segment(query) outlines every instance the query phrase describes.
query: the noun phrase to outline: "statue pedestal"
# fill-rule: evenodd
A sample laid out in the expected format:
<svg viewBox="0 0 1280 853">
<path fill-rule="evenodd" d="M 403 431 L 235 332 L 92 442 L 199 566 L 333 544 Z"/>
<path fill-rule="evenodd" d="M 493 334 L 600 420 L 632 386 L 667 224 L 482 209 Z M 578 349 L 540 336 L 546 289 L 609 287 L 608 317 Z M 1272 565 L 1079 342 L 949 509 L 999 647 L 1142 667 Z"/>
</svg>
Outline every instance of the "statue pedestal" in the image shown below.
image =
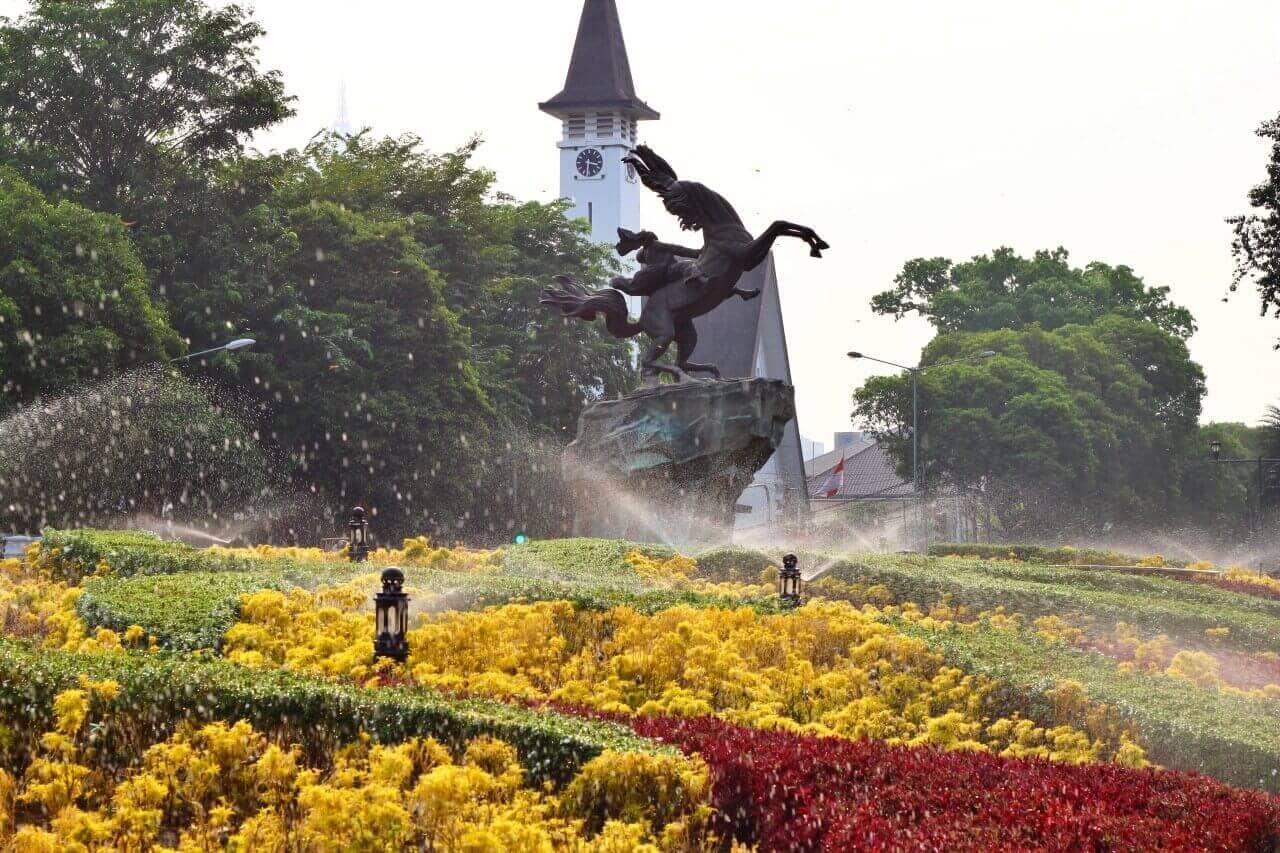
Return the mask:
<svg viewBox="0 0 1280 853">
<path fill-rule="evenodd" d="M 581 415 L 577 438 L 564 450 L 562 475 L 576 496 L 575 535 L 689 544 L 727 541 L 733 529 L 735 502 L 782 441 L 785 425 L 795 416 L 794 389 L 780 380 L 752 379 L 669 384 L 639 391 L 619 399 L 591 404 Z"/>
</svg>

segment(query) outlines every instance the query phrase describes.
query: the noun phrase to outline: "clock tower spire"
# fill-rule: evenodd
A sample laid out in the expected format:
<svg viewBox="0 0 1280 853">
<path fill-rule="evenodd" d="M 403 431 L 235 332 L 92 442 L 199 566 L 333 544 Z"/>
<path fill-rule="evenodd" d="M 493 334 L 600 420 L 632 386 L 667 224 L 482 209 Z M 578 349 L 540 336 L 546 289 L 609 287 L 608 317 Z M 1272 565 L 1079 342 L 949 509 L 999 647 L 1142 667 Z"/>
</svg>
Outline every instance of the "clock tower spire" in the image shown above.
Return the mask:
<svg viewBox="0 0 1280 853">
<path fill-rule="evenodd" d="M 616 243 L 618 227 L 640 230 L 640 185 L 634 173 L 621 159 L 638 141 L 638 121 L 659 119 L 659 114 L 636 95 L 615 0 L 585 0 L 564 87 L 557 95 L 539 104 L 541 110 L 561 120 L 560 159 L 560 195 L 573 201 L 569 217 L 588 219 L 592 241 Z"/>
</svg>

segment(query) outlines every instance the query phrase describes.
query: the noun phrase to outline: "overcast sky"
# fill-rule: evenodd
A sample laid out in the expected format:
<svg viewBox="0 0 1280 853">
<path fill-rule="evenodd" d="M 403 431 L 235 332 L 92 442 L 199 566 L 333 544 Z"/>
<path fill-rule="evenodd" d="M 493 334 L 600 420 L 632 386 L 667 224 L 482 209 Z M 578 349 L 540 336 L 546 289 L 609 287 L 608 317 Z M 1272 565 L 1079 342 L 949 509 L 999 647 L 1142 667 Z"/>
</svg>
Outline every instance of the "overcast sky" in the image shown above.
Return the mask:
<svg viewBox="0 0 1280 853">
<path fill-rule="evenodd" d="M 753 231 L 780 217 L 812 225 L 833 247 L 823 260 L 811 259 L 799 241 L 779 242 L 776 255 L 802 433 L 831 446 L 831 432 L 849 428 L 850 392 L 878 367 L 844 358 L 849 348 L 912 364 L 932 332 L 924 322 L 875 317 L 867 305 L 911 257 L 940 255 L 959 260 L 1006 244 L 1023 253 L 1064 245 L 1078 265 L 1094 260 L 1130 266 L 1150 284 L 1170 286 L 1174 300 L 1192 309 L 1200 326 L 1189 346 L 1209 377 L 1204 419 L 1256 422 L 1266 404 L 1280 402 L 1280 321 L 1260 319 L 1253 291 L 1222 302 L 1231 273 L 1227 216 L 1245 211 L 1247 190 L 1262 178 L 1268 150 L 1253 130 L 1280 110 L 1280 3 L 1275 0 L 1001 0 L 864 2 L 860 0 L 618 0 L 637 91 L 663 118 L 642 125 L 642 137 L 687 177 L 709 184 L 730 198 Z M 384 133 L 416 132 L 433 150 L 455 147 L 477 133 L 485 138 L 479 161 L 497 171 L 501 189 L 523 199 L 550 200 L 556 196 L 558 123 L 535 107 L 562 88 L 582 0 L 308 0 L 249 0 L 268 33 L 260 53 L 265 66 L 282 70 L 299 114 L 255 141 L 262 148 L 298 146 L 335 118 L 339 85 L 345 79 L 352 122 Z M 659 205 L 646 197 L 643 224 L 670 238 L 679 233 Z M 0 9 L 11 14 L 26 4 L 0 0 Z"/>
</svg>

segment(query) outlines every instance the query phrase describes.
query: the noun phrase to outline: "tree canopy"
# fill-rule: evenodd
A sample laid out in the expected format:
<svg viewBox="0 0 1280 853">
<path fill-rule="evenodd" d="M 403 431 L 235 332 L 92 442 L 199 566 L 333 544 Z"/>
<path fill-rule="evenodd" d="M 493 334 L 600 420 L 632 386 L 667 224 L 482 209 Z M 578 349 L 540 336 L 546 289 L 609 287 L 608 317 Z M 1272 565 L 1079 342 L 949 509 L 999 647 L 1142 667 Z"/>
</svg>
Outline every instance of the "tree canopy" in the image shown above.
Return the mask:
<svg viewBox="0 0 1280 853">
<path fill-rule="evenodd" d="M 36 0 L 30 12 L 16 20 L 0 18 L 0 140 L 8 150 L 6 158 L 20 164 L 45 190 L 63 192 L 97 209 L 138 217 L 163 193 L 156 179 L 175 167 L 240 151 L 247 136 L 292 114 L 279 73 L 258 69 L 255 46 L 263 31 L 238 4 L 213 8 L 198 0 Z"/>
<path fill-rule="evenodd" d="M 973 332 L 1038 325 L 1048 331 L 1070 324 L 1088 324 L 1108 314 L 1148 321 L 1164 332 L 1185 339 L 1195 331 L 1191 312 L 1168 301 L 1168 287 L 1148 287 L 1129 267 L 1093 262 L 1081 269 L 1070 266 L 1066 249 L 1037 251 L 1030 259 L 1018 256 L 1011 248 L 1000 248 L 988 255 L 981 255 L 957 264 L 946 258 L 918 258 L 908 261 L 895 279 L 895 287 L 872 298 L 872 311 L 898 318 L 914 312 L 929 320 L 940 332 Z"/>
<path fill-rule="evenodd" d="M 165 359 L 181 352 L 182 344 L 163 312 L 150 298 L 145 270 L 117 217 L 92 211 L 68 201 L 52 203 L 8 168 L 0 168 L 0 391 L 0 414 L 10 407 L 128 367 Z"/>
<path fill-rule="evenodd" d="M 418 139 L 319 135 L 301 150 L 262 154 L 245 151 L 249 135 L 291 114 L 281 76 L 259 67 L 258 48 L 263 32 L 241 5 L 208 6 L 198 0 L 36 0 L 28 15 L 0 21 L 0 164 L 15 170 L 11 193 L 51 224 L 15 233 L 8 276 L 40 284 L 21 299 L 0 298 L 0 361 L 8 387 L 29 395 L 181 352 L 183 337 L 194 350 L 243 336 L 259 340 L 254 350 L 209 356 L 183 369 L 214 380 L 220 393 L 246 394 L 258 444 L 269 450 L 310 526 L 333 529 L 333 517 L 357 501 L 371 507 L 382 536 L 426 530 L 502 536 L 517 525 L 532 535 L 566 530 L 567 516 L 557 497 L 556 458 L 587 402 L 625 390 L 632 381 L 629 346 L 586 324 L 558 324 L 537 305 L 537 293 L 554 272 L 600 282 L 611 272 L 608 252 L 589 243 L 580 224 L 566 220 L 562 204 L 520 203 L 495 191 L 495 175 L 472 164 L 476 142 L 442 154 L 427 152 Z M 41 356 L 66 370 L 44 370 Z"/>
<path fill-rule="evenodd" d="M 1280 318 L 1280 116 L 1263 123 L 1256 133 L 1271 142 L 1270 157 L 1266 167 L 1266 179 L 1250 190 L 1248 197 L 1250 205 L 1260 212 L 1227 219 L 1233 228 L 1232 254 L 1237 266 L 1230 289 L 1234 292 L 1241 283 L 1252 281 L 1256 286 L 1260 298 L 1262 314 Z"/>
<path fill-rule="evenodd" d="M 1038 253 L 1031 262 L 1002 251 L 960 266 L 944 260 L 908 263 L 899 281 L 917 281 L 923 263 L 941 271 L 957 284 L 931 288 L 929 301 L 918 308 L 945 330 L 927 345 L 921 357 L 921 437 L 928 481 L 983 492 L 1012 532 L 1031 536 L 1048 529 L 1098 530 L 1104 526 L 1157 521 L 1183 509 L 1182 482 L 1189 469 L 1180 462 L 1196 452 L 1204 377 L 1178 332 L 1191 328 L 1190 313 L 1167 302 L 1163 289 L 1146 288 L 1128 269 L 1092 264 L 1084 272 L 1065 267 L 1065 253 Z M 856 392 L 854 417 L 886 442 L 906 475 L 910 461 L 911 383 L 909 375 L 873 377 Z M 997 357 L 941 364 L 993 350 Z M 991 299 L 1007 312 L 982 307 L 981 298 Z M 1004 327 L 989 329 L 996 316 L 1004 316 Z M 1056 322 L 1068 314 L 1081 322 Z"/>
</svg>

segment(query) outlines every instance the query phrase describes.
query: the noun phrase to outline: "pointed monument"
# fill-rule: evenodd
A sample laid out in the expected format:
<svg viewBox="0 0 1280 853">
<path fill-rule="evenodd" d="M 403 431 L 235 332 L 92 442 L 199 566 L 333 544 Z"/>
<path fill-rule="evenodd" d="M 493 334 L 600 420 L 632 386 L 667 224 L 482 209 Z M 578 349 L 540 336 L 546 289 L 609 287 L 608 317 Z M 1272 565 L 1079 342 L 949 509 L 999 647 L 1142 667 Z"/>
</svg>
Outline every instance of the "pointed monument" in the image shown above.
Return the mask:
<svg viewBox="0 0 1280 853">
<path fill-rule="evenodd" d="M 771 252 L 763 263 L 743 275 L 738 287 L 761 290 L 760 297 L 751 301 L 729 300 L 695 321 L 699 336 L 697 359 L 716 364 L 726 378 L 774 379 L 791 385 L 792 381 L 774 257 Z M 766 534 L 796 522 L 810 512 L 807 483 L 797 417 L 787 423 L 776 451 L 758 471 L 739 499 L 740 510 L 735 522 L 735 529 L 746 537 L 753 530 Z"/>
<path fill-rule="evenodd" d="M 614 0 L 585 0 L 565 85 L 561 92 L 539 105 L 540 109 L 558 117 L 565 113 L 583 110 L 602 110 L 614 109 L 629 113 L 637 120 L 656 120 L 661 116 L 636 95 L 618 12 Z"/>
</svg>

